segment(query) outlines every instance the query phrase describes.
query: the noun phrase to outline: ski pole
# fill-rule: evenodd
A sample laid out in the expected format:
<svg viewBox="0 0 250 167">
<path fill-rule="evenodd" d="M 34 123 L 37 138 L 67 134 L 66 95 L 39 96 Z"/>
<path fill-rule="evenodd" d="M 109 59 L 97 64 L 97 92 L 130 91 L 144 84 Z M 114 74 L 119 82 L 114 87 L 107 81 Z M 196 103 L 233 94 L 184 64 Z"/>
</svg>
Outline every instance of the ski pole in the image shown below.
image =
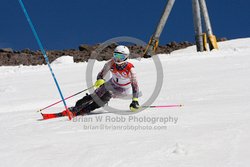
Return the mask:
<svg viewBox="0 0 250 167">
<path fill-rule="evenodd" d="M 181 107 L 184 105 L 178 104 L 173 104 L 169 105 L 158 105 L 144 106 L 140 106 L 143 108 L 168 108 L 177 107 Z"/>
<path fill-rule="evenodd" d="M 79 92 L 65 98 L 64 101 L 65 99 L 66 100 L 75 96 L 90 89 L 94 87 L 94 85 L 90 87 Z M 61 101 L 58 101 L 41 109 L 36 112 L 40 112 L 55 105 L 63 101 L 63 100 L 59 100 Z"/>
<path fill-rule="evenodd" d="M 68 110 L 68 108 L 63 96 L 63 95 L 58 82 L 52 69 L 50 65 L 48 56 L 47 55 L 41 42 L 39 37 L 31 20 L 30 16 L 29 16 L 24 4 L 23 4 L 22 0 L 19 0 L 20 5 L 28 22 L 31 29 L 40 48 L 46 62 L 50 70 L 51 74 L 53 78 L 59 93 L 62 100 L 65 108 L 68 114 L 69 120 L 73 119 L 72 118 Z"/>
</svg>

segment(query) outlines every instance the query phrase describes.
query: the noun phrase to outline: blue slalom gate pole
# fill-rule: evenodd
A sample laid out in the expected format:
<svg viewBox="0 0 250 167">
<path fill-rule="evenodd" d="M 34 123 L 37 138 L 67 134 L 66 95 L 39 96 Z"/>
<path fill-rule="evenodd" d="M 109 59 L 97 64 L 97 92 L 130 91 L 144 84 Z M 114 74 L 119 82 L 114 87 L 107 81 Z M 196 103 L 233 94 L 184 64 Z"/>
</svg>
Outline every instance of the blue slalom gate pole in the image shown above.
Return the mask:
<svg viewBox="0 0 250 167">
<path fill-rule="evenodd" d="M 48 56 L 47 56 L 42 44 L 37 33 L 33 24 L 31 20 L 23 3 L 22 0 L 19 0 L 19 2 L 25 15 L 28 22 L 33 33 L 40 48 L 42 53 L 49 68 L 52 76 L 53 78 L 60 95 L 63 102 L 65 108 L 68 114 L 70 121 L 71 119 L 72 118 L 70 112 L 69 114 L 68 108 L 66 104 L 66 102 L 64 98 L 61 90 L 54 73 L 50 65 L 49 61 Z"/>
</svg>

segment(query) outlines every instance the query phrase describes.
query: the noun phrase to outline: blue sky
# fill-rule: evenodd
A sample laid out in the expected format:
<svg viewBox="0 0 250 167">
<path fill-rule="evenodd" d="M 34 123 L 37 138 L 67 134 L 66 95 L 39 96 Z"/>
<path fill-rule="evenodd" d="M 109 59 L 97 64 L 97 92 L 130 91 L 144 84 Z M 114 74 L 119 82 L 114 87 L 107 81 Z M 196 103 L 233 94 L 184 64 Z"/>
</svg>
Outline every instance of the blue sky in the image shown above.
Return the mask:
<svg viewBox="0 0 250 167">
<path fill-rule="evenodd" d="M 58 49 L 63 49 L 76 48 L 81 44 L 94 44 L 103 42 L 111 38 L 121 36 L 129 36 L 137 38 L 147 42 L 154 31 L 166 3 L 166 0 L 73 0 L 23 0 L 23 1 L 34 24 L 45 49 L 49 50 Z M 232 39 L 243 37 L 250 37 L 250 0 L 207 0 L 207 4 L 214 33 L 217 37 L 225 37 Z M 0 48 L 6 47 L 10 47 L 16 50 L 20 50 L 25 48 L 29 48 L 35 50 L 39 49 L 34 37 L 18 2 L 18 0 L 1 0 L 0 11 L 1 28 L 0 29 Z M 164 45 L 169 42 L 174 41 L 194 41 L 194 35 L 192 13 L 192 7 L 191 0 L 176 0 L 175 4 L 160 39 L 160 44 Z"/>
</svg>

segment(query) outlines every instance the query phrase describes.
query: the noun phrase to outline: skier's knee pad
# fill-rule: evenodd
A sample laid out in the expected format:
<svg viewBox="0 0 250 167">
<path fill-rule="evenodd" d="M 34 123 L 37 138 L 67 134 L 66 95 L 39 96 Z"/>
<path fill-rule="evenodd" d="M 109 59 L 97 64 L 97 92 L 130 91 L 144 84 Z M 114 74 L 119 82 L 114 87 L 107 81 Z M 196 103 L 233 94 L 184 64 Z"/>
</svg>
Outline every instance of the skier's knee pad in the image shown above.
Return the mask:
<svg viewBox="0 0 250 167">
<path fill-rule="evenodd" d="M 110 91 L 107 91 L 101 98 L 101 100 L 104 101 L 102 102 L 106 104 L 112 97 L 112 95 Z"/>
<path fill-rule="evenodd" d="M 108 101 L 112 98 L 112 94 L 108 91 L 104 93 L 101 97 L 93 98 L 94 99 L 94 103 L 96 103 L 99 107 L 103 107 L 104 105 L 108 103 Z"/>
</svg>

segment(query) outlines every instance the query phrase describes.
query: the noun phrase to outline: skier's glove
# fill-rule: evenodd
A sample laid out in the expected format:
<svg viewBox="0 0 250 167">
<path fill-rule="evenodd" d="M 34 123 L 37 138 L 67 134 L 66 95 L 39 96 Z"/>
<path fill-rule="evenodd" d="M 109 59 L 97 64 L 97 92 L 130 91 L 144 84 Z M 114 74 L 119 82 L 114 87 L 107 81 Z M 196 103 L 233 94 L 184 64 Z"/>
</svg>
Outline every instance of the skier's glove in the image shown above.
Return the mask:
<svg viewBox="0 0 250 167">
<path fill-rule="evenodd" d="M 134 98 L 133 97 L 132 102 L 130 105 L 130 110 L 133 112 L 135 112 L 139 110 L 140 106 L 138 102 L 138 98 Z"/>
<path fill-rule="evenodd" d="M 97 88 L 98 88 L 105 83 L 105 80 L 103 79 L 99 79 L 95 82 L 94 87 Z"/>
</svg>

